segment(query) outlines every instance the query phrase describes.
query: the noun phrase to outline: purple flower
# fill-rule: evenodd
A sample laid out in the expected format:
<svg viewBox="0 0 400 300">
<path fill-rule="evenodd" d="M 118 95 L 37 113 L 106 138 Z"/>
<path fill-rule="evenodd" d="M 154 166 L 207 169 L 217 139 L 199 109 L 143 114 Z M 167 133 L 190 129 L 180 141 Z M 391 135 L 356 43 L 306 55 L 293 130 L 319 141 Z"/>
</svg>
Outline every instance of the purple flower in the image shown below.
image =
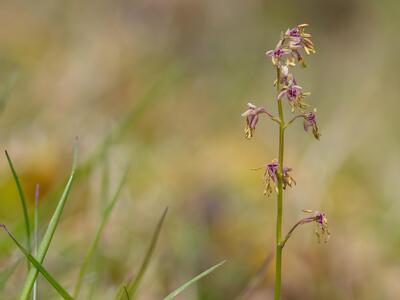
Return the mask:
<svg viewBox="0 0 400 300">
<path fill-rule="evenodd" d="M 272 192 L 274 189 L 277 193 L 278 175 L 278 171 L 279 167 L 278 163 L 276 159 L 275 159 L 270 163 L 266 164 L 266 167 L 264 175 L 265 186 L 264 189 L 264 195 L 265 195 L 269 196 Z"/>
<path fill-rule="evenodd" d="M 283 61 L 284 56 L 290 54 L 291 52 L 291 50 L 287 48 L 281 47 L 281 41 L 280 41 L 277 46 L 274 50 L 270 50 L 266 52 L 266 55 L 270 57 L 272 57 L 271 58 L 273 65 L 278 65 L 278 66 L 282 64 L 284 60 Z"/>
<path fill-rule="evenodd" d="M 308 24 L 302 24 L 287 30 L 284 37 L 288 39 L 289 48 L 293 50 L 302 49 L 308 54 L 313 53 L 315 53 L 315 50 L 314 45 L 310 38 L 312 38 L 310 34 L 305 32 L 305 30 L 308 26 Z"/>
<path fill-rule="evenodd" d="M 311 94 L 307 92 L 303 92 L 303 90 L 301 86 L 295 85 L 288 85 L 290 86 L 285 86 L 278 95 L 278 100 L 283 99 L 281 98 L 286 97 L 290 104 L 292 108 L 292 111 L 294 111 L 294 108 L 298 108 L 302 112 L 308 105 L 302 101 L 305 96 L 307 96 Z"/>
<path fill-rule="evenodd" d="M 265 182 L 264 195 L 265 195 L 269 196 L 272 192 L 273 190 L 277 191 L 279 167 L 278 161 L 275 158 L 273 161 L 267 164 L 266 163 L 264 177 Z M 292 171 L 292 168 L 286 167 L 283 168 L 282 181 L 283 187 L 285 190 L 287 186 L 292 187 L 293 184 L 296 184 L 295 180 L 290 176 L 289 172 Z"/>
<path fill-rule="evenodd" d="M 315 112 L 308 112 L 303 115 L 304 119 L 304 123 L 303 124 L 305 132 L 306 130 L 307 132 L 310 127 L 312 128 L 312 132 L 314 136 L 318 141 L 321 135 L 319 132 L 319 131 L 316 120 L 316 116 Z"/>
<path fill-rule="evenodd" d="M 245 137 L 248 139 L 252 138 L 254 134 L 255 129 L 259 119 L 259 114 L 263 113 L 267 113 L 264 107 L 257 107 L 251 103 L 248 103 L 248 109 L 241 115 L 246 118 L 246 124 L 244 132 L 245 132 Z"/>
<path fill-rule="evenodd" d="M 288 46 L 288 48 L 292 50 L 292 57 L 302 64 L 305 68 L 306 65 L 304 59 L 301 54 L 299 50 L 303 49 L 308 55 L 316 52 L 314 46 L 313 42 L 311 40 L 311 35 L 305 32 L 306 27 L 308 27 L 308 24 L 302 24 L 287 30 L 284 36 L 284 38 Z"/>
<path fill-rule="evenodd" d="M 307 213 L 311 213 L 314 215 L 311 217 L 307 217 L 303 219 L 302 220 L 302 224 L 307 223 L 314 222 L 317 224 L 317 228 L 315 232 L 319 242 L 321 242 L 322 238 L 326 243 L 329 239 L 330 233 L 329 231 L 327 218 L 326 213 L 307 209 L 304 209 L 303 212 Z"/>
<path fill-rule="evenodd" d="M 286 189 L 287 186 L 292 187 L 293 183 L 295 186 L 296 182 L 292 176 L 288 173 L 292 171 L 292 168 L 286 167 L 283 168 L 282 181 L 283 185 L 283 189 Z"/>
</svg>

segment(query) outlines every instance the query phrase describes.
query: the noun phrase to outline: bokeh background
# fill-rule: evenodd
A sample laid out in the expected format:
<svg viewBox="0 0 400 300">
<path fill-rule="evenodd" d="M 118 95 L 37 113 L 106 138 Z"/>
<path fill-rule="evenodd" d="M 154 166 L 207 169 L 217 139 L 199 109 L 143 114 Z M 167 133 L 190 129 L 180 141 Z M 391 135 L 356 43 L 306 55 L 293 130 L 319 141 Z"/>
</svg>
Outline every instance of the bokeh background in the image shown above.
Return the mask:
<svg viewBox="0 0 400 300">
<path fill-rule="evenodd" d="M 79 267 L 91 241 L 105 203 L 113 193 L 127 165 L 131 164 L 129 178 L 100 243 L 85 279 L 81 299 L 111 299 L 121 282 L 137 272 L 150 241 L 156 222 L 167 205 L 169 210 L 154 257 L 138 294 L 138 299 L 160 299 L 189 278 L 223 259 L 228 260 L 224 266 L 182 294 L 178 299 L 238 299 L 245 292 L 247 299 L 271 299 L 273 291 L 274 262 L 261 268 L 274 248 L 275 197 L 263 197 L 262 173 L 250 170 L 277 157 L 277 129 L 272 122 L 261 120 L 254 139 L 246 141 L 243 136 L 244 121 L 240 116 L 249 100 L 275 111 L 274 71 L 264 53 L 274 47 L 281 31 L 301 23 L 309 23 L 318 54 L 308 57 L 308 68 L 295 71 L 299 82 L 312 93 L 308 103 L 318 108 L 321 142 L 304 132 L 300 121 L 288 130 L 285 160 L 294 170 L 297 186 L 285 194 L 284 231 L 302 217 L 301 208 L 327 211 L 332 238 L 328 244 L 317 244 L 313 225 L 304 226 L 289 242 L 284 254 L 282 299 L 399 299 L 400 251 L 399 185 L 400 147 L 398 113 L 400 108 L 398 91 L 400 4 L 397 0 L 271 1 L 208 0 L 198 1 L 171 0 L 133 1 L 18 1 L 4 0 L 0 2 L 0 78 L 1 91 L 0 146 L 10 152 L 32 207 L 35 183 L 40 183 L 40 230 L 44 231 L 70 170 L 74 137 L 79 136 L 79 172 L 46 260 L 46 266 L 70 291 L 74 285 Z M 20 240 L 24 239 L 22 211 L 11 173 L 4 156 L 0 161 L 0 220 L 11 228 Z M 25 264 L 21 262 L 9 280 L 2 287 L 0 299 L 16 299 L 23 283 Z M 7 236 L 0 237 L 0 267 L 4 271 L 21 256 Z M 40 299 L 58 299 L 57 295 L 45 281 L 40 280 Z"/>
</svg>

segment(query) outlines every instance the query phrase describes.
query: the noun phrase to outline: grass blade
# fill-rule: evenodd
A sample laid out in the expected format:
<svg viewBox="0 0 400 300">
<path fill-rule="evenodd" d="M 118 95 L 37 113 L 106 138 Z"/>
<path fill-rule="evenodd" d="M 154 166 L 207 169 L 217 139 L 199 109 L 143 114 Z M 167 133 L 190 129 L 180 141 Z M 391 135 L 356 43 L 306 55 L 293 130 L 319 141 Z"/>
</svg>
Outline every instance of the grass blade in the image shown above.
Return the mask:
<svg viewBox="0 0 400 300">
<path fill-rule="evenodd" d="M 39 212 L 38 208 L 39 200 L 40 187 L 37 183 L 35 190 L 35 194 L 34 213 L 34 243 L 33 248 L 34 246 L 33 252 L 34 250 L 34 256 L 37 256 L 38 252 L 38 241 L 39 239 L 38 234 L 39 216 Z M 32 300 L 37 300 L 38 290 L 38 280 L 36 279 L 34 284 L 33 291 Z"/>
<path fill-rule="evenodd" d="M 127 289 L 125 285 L 123 288 L 126 296 L 127 298 L 127 300 L 131 300 L 131 298 L 130 297 Z"/>
<path fill-rule="evenodd" d="M 11 277 L 21 261 L 21 259 L 17 259 L 9 265 L 3 268 L 0 274 L 0 295 L 3 294 L 1 293 L 9 279 Z"/>
<path fill-rule="evenodd" d="M 144 259 L 136 276 L 131 279 L 126 287 L 126 288 L 131 299 L 134 299 L 135 295 L 143 277 L 148 267 L 156 246 L 163 223 L 165 218 L 168 211 L 168 206 L 164 211 L 162 217 L 161 217 L 153 234 L 151 242 Z M 117 299 L 123 299 L 124 294 L 122 288 L 117 295 Z"/>
<path fill-rule="evenodd" d="M 71 173 L 68 180 L 62 195 L 58 203 L 54 213 L 51 219 L 41 242 L 38 250 L 37 259 L 39 263 L 43 263 L 51 242 L 54 234 L 59 222 L 61 215 L 70 191 L 74 177 L 76 168 L 77 156 L 77 146 L 75 142 L 73 161 Z M 38 274 L 38 269 L 31 269 L 24 284 L 20 297 L 20 300 L 26 300 L 28 299 Z"/>
<path fill-rule="evenodd" d="M 28 208 L 25 195 L 21 184 L 11 159 L 7 151 L 5 151 L 5 153 L 6 157 L 14 178 L 17 188 L 21 204 L 22 204 L 23 213 L 26 233 L 27 245 L 28 252 L 31 253 L 32 250 L 31 245 L 31 230 L 29 217 L 28 212 Z M 28 271 L 30 267 L 30 265 L 29 260 L 28 262 Z"/>
<path fill-rule="evenodd" d="M 129 166 L 128 166 L 117 188 L 115 193 L 109 203 L 104 210 L 99 226 L 96 232 L 95 237 L 91 245 L 87 254 L 82 263 L 78 277 L 75 289 L 73 294 L 74 298 L 77 298 L 79 294 L 84 275 L 91 259 L 96 249 L 101 236 L 106 225 L 108 221 L 112 211 L 118 199 L 124 185 L 126 181 L 129 169 Z"/>
<path fill-rule="evenodd" d="M 0 225 L 14 242 L 16 245 L 25 256 L 34 266 L 45 278 L 55 289 L 63 298 L 69 300 L 73 300 L 73 299 L 65 290 L 48 272 L 27 250 L 20 244 L 7 228 L 4 224 L 0 224 Z"/>
<path fill-rule="evenodd" d="M 212 267 L 201 273 L 184 284 L 171 293 L 166 297 L 162 300 L 170 300 L 177 296 L 180 293 L 192 284 L 196 282 L 205 276 L 209 274 L 226 262 L 227 261 L 223 261 Z"/>
</svg>

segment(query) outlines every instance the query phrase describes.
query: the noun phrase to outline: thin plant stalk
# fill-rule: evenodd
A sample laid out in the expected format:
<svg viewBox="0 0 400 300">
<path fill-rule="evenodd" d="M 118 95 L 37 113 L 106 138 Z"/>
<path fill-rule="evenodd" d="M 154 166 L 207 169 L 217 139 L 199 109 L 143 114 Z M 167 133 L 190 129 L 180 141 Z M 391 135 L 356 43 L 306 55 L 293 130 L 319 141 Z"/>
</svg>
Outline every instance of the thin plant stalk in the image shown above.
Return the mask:
<svg viewBox="0 0 400 300">
<path fill-rule="evenodd" d="M 28 208 L 26 198 L 20 181 L 18 176 L 11 159 L 11 158 L 6 150 L 5 154 L 16 184 L 19 196 L 23 211 L 27 243 L 27 249 L 30 254 L 32 252 L 31 239 L 31 229 L 28 211 Z M 27 266 L 29 272 L 30 269 L 30 263 L 28 259 L 27 261 Z"/>
<path fill-rule="evenodd" d="M 12 234 L 7 228 L 4 224 L 0 224 L 0 228 L 2 228 L 8 235 L 13 241 L 19 249 L 24 255 L 32 264 L 36 270 L 41 273 L 46 280 L 50 283 L 63 299 L 69 300 L 73 300 L 73 299 L 68 293 L 51 274 L 43 267 L 41 263 L 36 260 L 32 255 L 28 253 L 27 249 L 24 248 Z"/>
<path fill-rule="evenodd" d="M 53 237 L 58 225 L 67 199 L 72 186 L 73 181 L 75 176 L 77 159 L 77 143 L 75 143 L 71 174 L 70 175 L 63 192 L 51 219 L 41 242 L 38 248 L 37 260 L 41 265 L 44 260 L 51 243 Z M 19 300 L 28 300 L 35 282 L 39 272 L 38 269 L 31 268 L 23 286 Z"/>
<path fill-rule="evenodd" d="M 116 298 L 117 299 L 121 300 L 125 298 L 123 288 L 125 287 L 128 292 L 128 295 L 132 298 L 130 299 L 135 299 L 136 293 L 139 286 L 143 278 L 150 263 L 153 254 L 155 250 L 158 239 L 166 216 L 168 211 L 168 207 L 166 207 L 156 227 L 154 232 L 148 249 L 136 275 L 130 279 L 128 283 L 120 288 L 117 293 Z"/>
<path fill-rule="evenodd" d="M 280 124 L 279 125 L 279 155 L 278 160 L 279 164 L 278 179 L 277 189 L 278 187 L 277 200 L 277 208 L 276 231 L 276 256 L 275 277 L 275 281 L 274 300 L 280 300 L 281 280 L 282 254 L 281 238 L 282 234 L 282 226 L 283 204 L 283 184 L 282 180 L 283 172 L 284 148 L 284 139 L 285 123 L 284 119 L 282 103 L 281 98 L 278 101 L 278 108 Z M 280 70 L 277 66 L 277 90 L 279 94 L 280 88 Z"/>
<path fill-rule="evenodd" d="M 88 252 L 84 259 L 80 269 L 76 285 L 73 295 L 74 298 L 78 298 L 78 297 L 83 280 L 85 274 L 91 260 L 94 254 L 101 236 L 108 221 L 112 211 L 118 199 L 128 175 L 129 168 L 128 166 L 125 172 L 113 197 L 110 202 L 104 210 L 99 226 L 96 232 L 95 237 L 89 248 Z"/>
<path fill-rule="evenodd" d="M 34 256 L 36 257 L 38 253 L 38 244 L 39 238 L 38 234 L 39 216 L 39 212 L 38 208 L 39 200 L 40 187 L 37 183 L 35 190 L 34 214 Z M 38 292 L 38 279 L 36 279 L 34 284 L 32 298 L 33 300 L 37 300 Z"/>
<path fill-rule="evenodd" d="M 205 271 L 199 274 L 187 282 L 182 285 L 167 296 L 162 300 L 170 300 L 174 298 L 179 294 L 182 292 L 191 285 L 193 284 L 202 278 L 211 273 L 225 263 L 226 262 L 225 260 L 211 267 Z"/>
</svg>

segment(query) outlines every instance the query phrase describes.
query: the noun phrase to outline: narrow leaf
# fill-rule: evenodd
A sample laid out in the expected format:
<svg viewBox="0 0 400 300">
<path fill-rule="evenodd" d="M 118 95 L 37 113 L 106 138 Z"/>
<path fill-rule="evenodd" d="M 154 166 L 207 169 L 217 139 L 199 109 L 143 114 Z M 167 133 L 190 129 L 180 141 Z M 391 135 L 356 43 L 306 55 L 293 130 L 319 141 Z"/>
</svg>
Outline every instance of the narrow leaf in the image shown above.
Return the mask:
<svg viewBox="0 0 400 300">
<path fill-rule="evenodd" d="M 39 184 L 37 184 L 35 190 L 34 214 L 34 244 L 33 246 L 34 256 L 37 256 L 38 252 L 38 243 L 39 239 L 38 235 L 39 219 L 39 198 L 40 188 Z M 37 300 L 38 290 L 38 279 L 36 279 L 34 284 L 32 298 L 33 300 Z"/>
<path fill-rule="evenodd" d="M 44 277 L 64 299 L 70 300 L 74 300 L 73 299 L 66 291 L 40 263 L 20 244 L 7 228 L 4 224 L 0 224 L 0 225 L 14 242 L 16 245 L 25 256 L 34 266 Z"/>
<path fill-rule="evenodd" d="M 5 154 L 9 165 L 13 175 L 17 188 L 20 200 L 22 207 L 24 219 L 26 235 L 28 252 L 31 253 L 31 230 L 28 212 L 28 208 L 25 195 L 23 191 L 23 189 L 18 176 L 14 167 L 11 159 L 7 151 L 5 151 Z M 30 265 L 28 260 L 28 271 Z"/>
<path fill-rule="evenodd" d="M 174 298 L 192 284 L 199 280 L 205 276 L 209 274 L 226 262 L 227 261 L 223 261 L 212 267 L 201 273 L 192 279 L 187 282 L 171 293 L 166 297 L 162 300 L 170 300 Z"/>
<path fill-rule="evenodd" d="M 148 267 L 155 249 L 164 220 L 168 211 L 168 206 L 164 211 L 159 221 L 153 234 L 151 242 L 144 259 L 136 276 L 131 279 L 128 284 L 126 288 L 131 299 L 134 299 L 135 295 L 143 277 Z M 123 299 L 124 293 L 120 290 L 117 296 L 117 299 Z"/>
<path fill-rule="evenodd" d="M 95 237 L 92 243 L 89 248 L 88 252 L 82 263 L 74 292 L 74 298 L 78 297 L 83 279 L 87 268 L 92 257 L 96 249 L 101 236 L 108 221 L 111 213 L 118 199 L 124 185 L 126 181 L 129 169 L 129 166 L 128 166 L 110 202 L 107 206 L 104 211 L 98 228 L 96 232 Z"/>
<path fill-rule="evenodd" d="M 127 298 L 127 300 L 131 300 L 131 298 L 130 297 L 127 289 L 125 285 L 123 288 L 126 296 Z"/>
<path fill-rule="evenodd" d="M 21 261 L 21 259 L 14 260 L 11 264 L 6 267 L 3 268 L 0 274 L 0 295 L 1 293 L 9 279 L 12 275 Z"/>
<path fill-rule="evenodd" d="M 63 193 L 58 203 L 54 213 L 51 219 L 41 242 L 38 250 L 37 259 L 39 263 L 43 263 L 44 260 L 51 243 L 52 239 L 60 220 L 62 213 L 64 207 L 70 191 L 74 177 L 76 168 L 77 156 L 77 145 L 75 142 L 73 161 L 72 166 L 72 170 L 66 185 Z M 28 299 L 38 274 L 38 269 L 31 269 L 24 284 L 20 297 L 20 300 L 26 300 Z"/>
</svg>

